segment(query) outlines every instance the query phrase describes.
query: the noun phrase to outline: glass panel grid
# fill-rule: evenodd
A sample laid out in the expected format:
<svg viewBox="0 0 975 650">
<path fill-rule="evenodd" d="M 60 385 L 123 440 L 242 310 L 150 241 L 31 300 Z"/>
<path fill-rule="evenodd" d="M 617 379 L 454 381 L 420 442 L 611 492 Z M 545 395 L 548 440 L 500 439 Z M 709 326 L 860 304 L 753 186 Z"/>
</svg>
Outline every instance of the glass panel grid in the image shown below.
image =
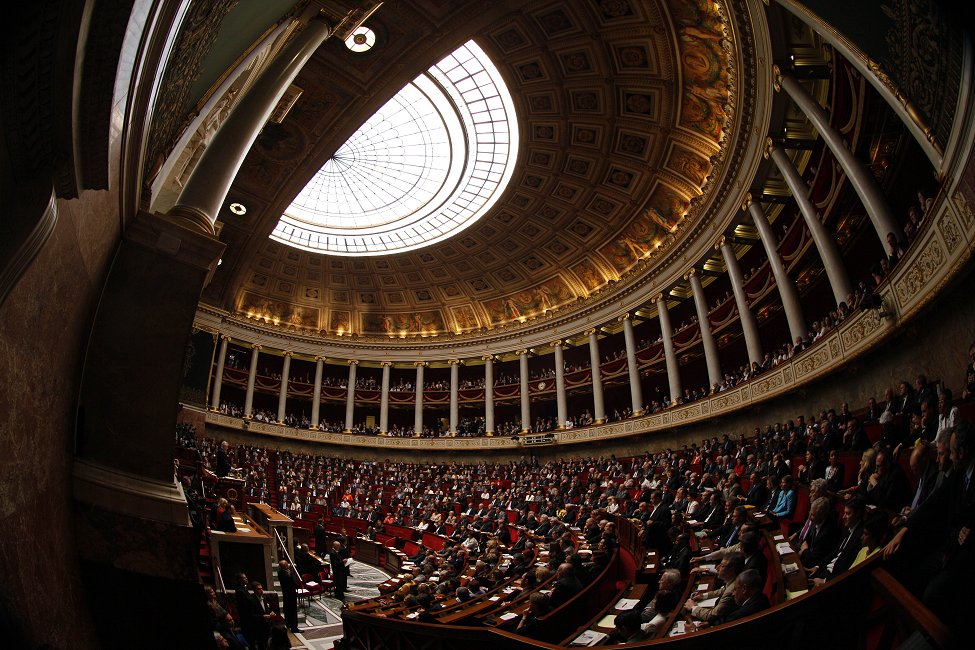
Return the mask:
<svg viewBox="0 0 975 650">
<path fill-rule="evenodd" d="M 377 254 L 414 249 L 439 241 L 469 226 L 492 206 L 511 178 L 518 142 L 513 104 L 496 68 L 472 40 L 416 78 L 376 113 L 322 167 L 285 212 L 271 236 L 275 240 L 306 250 L 337 254 Z"/>
</svg>

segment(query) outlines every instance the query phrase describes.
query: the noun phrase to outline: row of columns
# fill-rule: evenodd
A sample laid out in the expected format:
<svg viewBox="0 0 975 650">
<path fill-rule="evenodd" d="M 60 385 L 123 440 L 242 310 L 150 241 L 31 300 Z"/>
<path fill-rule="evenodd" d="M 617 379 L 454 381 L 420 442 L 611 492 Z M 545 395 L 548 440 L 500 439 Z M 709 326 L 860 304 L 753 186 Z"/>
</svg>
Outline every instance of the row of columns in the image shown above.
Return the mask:
<svg viewBox="0 0 975 650">
<path fill-rule="evenodd" d="M 246 153 L 280 97 L 306 61 L 329 34 L 329 26 L 320 18 L 313 19 L 252 86 L 213 138 L 170 214 L 198 222 L 209 233 L 213 224 Z M 873 176 L 848 148 L 842 135 L 831 125 L 828 115 L 798 80 L 775 67 L 774 89 L 784 91 L 817 129 L 858 194 L 884 247 L 890 232 L 900 241 L 905 237 Z M 837 304 L 847 299 L 854 289 L 835 239 L 824 226 L 808 196 L 809 189 L 782 148 L 768 139 L 765 154 L 777 167 L 798 204 L 802 216 L 823 263 Z M 752 218 L 768 257 L 794 340 L 805 337 L 807 329 L 795 285 L 788 276 L 777 250 L 777 244 L 760 206 L 747 196 L 742 206 Z M 761 362 L 763 355 L 756 319 L 749 305 L 737 259 L 729 242 L 721 238 L 717 245 L 728 270 L 750 362 Z M 706 303 L 700 279 L 693 271 L 686 276 L 692 287 L 710 383 L 718 383 L 722 375 L 716 346 L 707 317 Z M 673 334 L 665 298 L 662 293 L 656 300 L 661 326 L 671 400 L 682 394 L 679 370 L 672 338 Z M 627 314 L 622 317 L 633 413 L 644 412 L 632 322 Z M 595 421 L 605 421 L 597 337 L 595 330 L 589 332 Z M 561 340 L 555 346 L 558 427 L 564 427 L 567 417 Z M 530 429 L 530 406 L 528 386 L 527 349 L 520 352 L 522 430 Z M 493 358 L 486 358 L 485 420 L 488 433 L 494 432 L 493 393 Z M 458 428 L 458 360 L 451 360 L 451 433 Z M 353 427 L 356 361 L 350 361 L 345 426 L 347 430 Z M 415 433 L 422 432 L 423 362 L 416 363 L 417 379 Z M 384 364 L 380 424 L 381 431 L 388 431 L 389 364 Z M 248 380 L 244 414 L 248 417 L 252 414 L 254 382 L 260 346 L 255 346 Z M 221 340 L 217 377 L 211 406 L 217 409 L 228 339 Z M 277 419 L 284 419 L 291 355 L 286 353 Z M 317 426 L 321 381 L 322 359 L 317 359 L 312 419 Z M 791 11 L 797 11 L 790 1 L 779 1 Z"/>
<path fill-rule="evenodd" d="M 899 240 L 903 240 L 903 232 L 888 207 L 882 192 L 864 164 L 855 158 L 842 136 L 831 124 L 825 111 L 796 79 L 775 67 L 775 90 L 785 91 L 816 128 L 843 169 L 861 200 L 883 246 L 890 232 Z M 824 225 L 808 195 L 809 189 L 783 148 L 767 138 L 765 154 L 776 166 L 793 195 L 825 269 L 836 303 L 844 302 L 854 290 L 836 240 Z M 767 255 L 793 340 L 804 339 L 808 330 L 796 287 L 789 277 L 778 250 L 778 243 L 759 204 L 747 194 L 741 206 L 751 217 Z M 756 317 L 750 308 L 736 254 L 729 241 L 722 236 L 715 245 L 724 260 L 732 288 L 750 363 L 762 363 L 763 351 Z M 699 275 L 692 269 L 685 277 L 691 286 L 704 349 L 709 381 L 713 385 L 720 383 L 722 374 L 717 348 L 707 315 L 706 301 Z M 675 400 L 682 391 L 668 308 L 664 293 L 655 298 L 659 315 L 671 401 Z M 644 411 L 632 321 L 628 314 L 620 317 L 623 327 L 633 414 L 638 415 Z M 598 423 L 606 420 L 601 378 L 597 332 L 591 329 L 588 333 L 591 359 L 594 417 Z M 564 428 L 567 417 L 563 348 L 562 341 L 554 341 L 558 428 Z M 528 350 L 519 350 L 522 431 L 531 429 L 530 395 L 528 384 Z M 494 433 L 493 382 L 493 357 L 485 357 L 485 422 L 488 433 Z M 459 359 L 451 361 L 450 434 L 456 434 L 459 424 Z M 425 362 L 417 362 L 414 433 L 422 433 L 423 381 Z M 354 397 L 357 361 L 349 362 L 349 374 L 345 429 L 353 429 Z M 380 423 L 381 432 L 388 431 L 389 363 L 384 363 Z M 251 417 L 254 382 L 260 346 L 254 346 L 245 402 L 245 417 Z M 211 407 L 218 408 L 227 340 L 222 338 Z M 287 353 L 284 361 L 283 380 L 278 406 L 278 421 L 284 420 L 291 354 Z M 312 422 L 317 427 L 321 382 L 321 360 L 317 359 Z"/>
</svg>

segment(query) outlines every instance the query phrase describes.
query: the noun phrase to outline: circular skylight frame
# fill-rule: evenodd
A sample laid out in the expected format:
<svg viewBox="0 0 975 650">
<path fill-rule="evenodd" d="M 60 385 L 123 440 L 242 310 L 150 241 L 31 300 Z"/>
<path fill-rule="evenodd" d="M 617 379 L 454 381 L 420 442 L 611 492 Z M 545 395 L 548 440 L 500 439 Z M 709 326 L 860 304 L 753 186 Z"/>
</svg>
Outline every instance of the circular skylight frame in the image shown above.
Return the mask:
<svg viewBox="0 0 975 650">
<path fill-rule="evenodd" d="M 373 48 L 377 40 L 375 32 L 368 27 L 361 25 L 343 42 L 350 51 L 358 53 L 363 53 L 368 51 Z"/>
<path fill-rule="evenodd" d="M 518 145 L 517 121 L 511 96 L 493 63 L 473 41 L 469 41 L 412 81 L 374 115 L 326 162 L 283 214 L 270 238 L 305 251 L 345 256 L 381 255 L 415 250 L 449 238 L 473 224 L 495 204 L 512 177 Z M 416 153 L 422 149 L 428 157 L 418 172 Z M 411 121 L 411 115 L 425 115 L 426 122 Z M 390 198 L 395 191 L 401 192 L 397 200 Z M 449 167 L 438 166 L 438 162 L 449 161 Z M 419 136 L 428 136 L 421 146 Z M 393 133 L 391 141 L 381 137 Z"/>
</svg>

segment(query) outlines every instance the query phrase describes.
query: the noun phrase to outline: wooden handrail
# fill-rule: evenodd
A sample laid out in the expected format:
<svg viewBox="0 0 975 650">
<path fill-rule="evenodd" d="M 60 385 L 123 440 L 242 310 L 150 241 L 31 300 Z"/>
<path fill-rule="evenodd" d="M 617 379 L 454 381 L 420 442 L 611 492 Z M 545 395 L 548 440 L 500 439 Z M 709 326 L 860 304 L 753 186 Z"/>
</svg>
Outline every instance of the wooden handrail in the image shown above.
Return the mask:
<svg viewBox="0 0 975 650">
<path fill-rule="evenodd" d="M 883 598 L 887 605 L 895 609 L 899 615 L 906 618 L 911 627 L 921 631 L 940 647 L 950 647 L 952 642 L 952 635 L 950 631 L 940 619 L 886 570 L 878 567 L 871 574 L 871 581 L 877 594 Z"/>
</svg>

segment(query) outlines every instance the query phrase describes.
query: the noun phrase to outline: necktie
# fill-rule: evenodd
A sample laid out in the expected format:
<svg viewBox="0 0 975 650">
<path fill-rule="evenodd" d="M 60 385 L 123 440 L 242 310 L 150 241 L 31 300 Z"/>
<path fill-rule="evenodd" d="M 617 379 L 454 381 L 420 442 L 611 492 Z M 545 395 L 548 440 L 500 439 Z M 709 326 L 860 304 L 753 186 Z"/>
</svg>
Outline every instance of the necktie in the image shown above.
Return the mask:
<svg viewBox="0 0 975 650">
<path fill-rule="evenodd" d="M 810 530 L 810 519 L 807 519 L 801 531 L 798 539 L 800 544 L 805 541 L 808 534 Z"/>
</svg>

